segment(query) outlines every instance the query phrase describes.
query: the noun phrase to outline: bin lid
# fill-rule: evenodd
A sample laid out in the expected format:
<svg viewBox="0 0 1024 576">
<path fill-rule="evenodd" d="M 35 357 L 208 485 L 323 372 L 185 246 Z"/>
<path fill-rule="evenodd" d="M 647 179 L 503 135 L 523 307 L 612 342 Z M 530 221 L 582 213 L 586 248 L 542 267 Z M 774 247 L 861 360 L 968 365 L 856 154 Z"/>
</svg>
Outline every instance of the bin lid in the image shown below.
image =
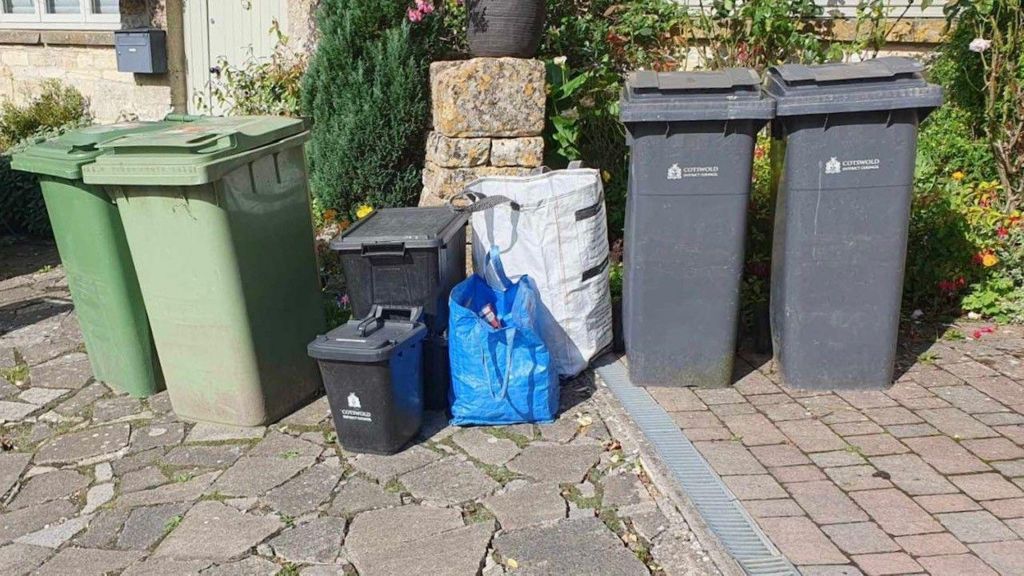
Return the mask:
<svg viewBox="0 0 1024 576">
<path fill-rule="evenodd" d="M 401 244 L 406 248 L 435 248 L 446 244 L 456 232 L 464 226 L 468 220 L 468 213 L 458 212 L 447 206 L 430 207 L 388 208 L 373 211 L 330 242 L 330 248 L 338 251 L 361 250 L 364 246 L 376 244 Z"/>
<path fill-rule="evenodd" d="M 774 102 L 762 94 L 759 78 L 754 70 L 743 68 L 730 68 L 717 71 L 664 72 L 642 71 L 630 73 L 622 95 L 620 116 L 623 123 L 646 122 L 758 119 L 769 119 L 773 117 Z"/>
<path fill-rule="evenodd" d="M 104 143 L 127 136 L 142 133 L 148 133 L 171 126 L 179 126 L 182 121 L 130 122 L 90 126 L 70 131 L 61 135 L 32 145 L 12 157 L 12 167 L 17 170 L 75 180 L 82 178 L 82 167 L 95 161 L 103 152 L 99 147 Z"/>
<path fill-rule="evenodd" d="M 776 116 L 784 116 L 904 109 L 934 109 L 942 104 L 942 88 L 928 82 L 922 77 L 923 64 L 908 57 L 883 57 L 856 63 L 837 63 L 817 65 L 787 64 L 771 67 L 767 74 L 765 89 L 777 102 Z"/>
<path fill-rule="evenodd" d="M 263 155 L 284 147 L 280 144 L 296 145 L 309 137 L 304 120 L 277 116 L 241 116 L 237 117 L 205 117 L 194 123 L 175 126 L 143 135 L 130 136 L 101 144 L 100 149 L 106 152 L 82 172 L 87 183 L 123 185 L 198 185 L 215 181 L 231 170 Z"/>
<path fill-rule="evenodd" d="M 407 343 L 422 340 L 426 334 L 425 324 L 408 320 L 378 319 L 372 317 L 364 320 L 351 320 L 324 335 L 320 335 L 308 345 L 307 350 L 310 357 L 319 360 L 340 362 L 373 363 L 388 360 L 394 350 Z M 365 323 L 369 323 L 368 330 L 360 329 Z"/>
</svg>

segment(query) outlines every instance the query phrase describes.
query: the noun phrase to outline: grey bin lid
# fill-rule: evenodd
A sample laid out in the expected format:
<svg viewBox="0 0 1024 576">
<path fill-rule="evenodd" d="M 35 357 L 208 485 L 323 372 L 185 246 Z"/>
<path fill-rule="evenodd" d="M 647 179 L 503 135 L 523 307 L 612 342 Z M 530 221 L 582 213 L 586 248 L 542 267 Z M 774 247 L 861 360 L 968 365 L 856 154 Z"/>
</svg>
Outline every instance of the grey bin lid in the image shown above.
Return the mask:
<svg viewBox="0 0 1024 576">
<path fill-rule="evenodd" d="M 467 223 L 469 214 L 458 212 L 446 206 L 433 207 L 392 208 L 376 210 L 358 221 L 350 228 L 330 242 L 330 248 L 337 251 L 360 250 L 366 245 L 381 244 L 400 244 L 406 248 L 436 248 L 444 245 Z"/>
<path fill-rule="evenodd" d="M 786 116 L 905 109 L 934 109 L 942 104 L 942 87 L 928 83 L 922 76 L 923 65 L 915 60 L 904 57 L 885 57 L 851 64 L 840 63 L 817 65 L 785 64 L 769 68 L 764 89 L 777 101 L 776 116 Z"/>
<path fill-rule="evenodd" d="M 774 115 L 774 102 L 762 94 L 759 79 L 755 71 L 745 68 L 731 68 L 718 71 L 678 72 L 639 71 L 630 73 L 622 95 L 620 117 L 624 123 L 644 122 L 761 119 L 771 119 Z"/>
<path fill-rule="evenodd" d="M 324 335 L 319 335 L 306 349 L 310 357 L 317 360 L 360 363 L 375 363 L 389 360 L 393 351 L 409 341 L 418 341 L 423 339 L 426 334 L 426 327 L 422 323 L 403 320 L 380 319 L 375 330 L 371 319 L 371 328 L 364 336 L 360 332 L 360 326 L 364 320 L 351 320 Z"/>
</svg>

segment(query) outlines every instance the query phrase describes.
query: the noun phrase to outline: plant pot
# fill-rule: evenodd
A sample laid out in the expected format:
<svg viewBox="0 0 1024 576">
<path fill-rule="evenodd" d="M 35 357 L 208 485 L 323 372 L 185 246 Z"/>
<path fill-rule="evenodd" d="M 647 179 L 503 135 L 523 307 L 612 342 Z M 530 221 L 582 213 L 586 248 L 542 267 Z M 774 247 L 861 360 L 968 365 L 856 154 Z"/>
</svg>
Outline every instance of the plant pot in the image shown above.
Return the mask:
<svg viewBox="0 0 1024 576">
<path fill-rule="evenodd" d="M 530 58 L 536 55 L 543 33 L 546 9 L 544 0 L 467 0 L 468 24 L 468 41 L 470 54 L 474 57 L 507 57 Z"/>
</svg>

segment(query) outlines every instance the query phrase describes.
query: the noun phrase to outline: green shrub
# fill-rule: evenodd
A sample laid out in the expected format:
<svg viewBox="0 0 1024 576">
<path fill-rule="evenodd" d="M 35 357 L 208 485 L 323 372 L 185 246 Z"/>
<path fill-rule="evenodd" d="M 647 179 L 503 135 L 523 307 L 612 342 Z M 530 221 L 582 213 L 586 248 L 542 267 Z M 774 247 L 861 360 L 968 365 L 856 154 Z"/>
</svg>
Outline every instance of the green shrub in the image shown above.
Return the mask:
<svg viewBox="0 0 1024 576">
<path fill-rule="evenodd" d="M 37 178 L 34 175 L 10 169 L 10 154 L 0 154 L 0 236 L 8 234 L 27 234 L 37 236 L 46 236 L 50 234 L 50 228 L 45 206 Z"/>
<path fill-rule="evenodd" d="M 303 81 L 302 111 L 313 120 L 313 133 L 308 149 L 312 193 L 322 209 L 332 208 L 351 217 L 357 205 L 363 203 L 378 207 L 415 204 L 420 190 L 420 174 L 429 119 L 428 60 L 423 37 L 434 29 L 429 26 L 417 27 L 416 34 L 404 20 L 405 3 L 391 0 L 324 0 L 318 11 L 319 45 Z"/>
<path fill-rule="evenodd" d="M 54 80 L 43 83 L 40 94 L 21 107 L 8 100 L 0 107 L 0 234 L 27 234 L 37 236 L 48 236 L 51 232 L 43 198 L 36 177 L 28 173 L 12 170 L 10 166 L 11 154 L 21 149 L 31 141 L 40 138 L 55 135 L 66 129 L 87 124 L 90 120 L 87 100 L 74 88 L 64 86 Z"/>
<path fill-rule="evenodd" d="M 1007 54 L 1022 50 L 1019 39 L 999 34 L 1021 24 L 1018 0 L 1007 3 L 981 3 L 960 1 L 947 6 L 951 30 L 929 72 L 929 79 L 944 86 L 946 104 L 934 112 L 922 125 L 918 145 L 917 168 L 907 256 L 904 309 L 920 309 L 952 315 L 970 311 L 1000 321 L 1024 322 L 1024 231 L 1020 227 L 1019 192 L 1012 188 L 1012 159 L 1006 156 L 1005 126 L 1021 122 L 1022 97 L 1009 98 L 1024 67 L 1004 62 Z M 980 53 L 969 48 L 976 38 L 994 38 L 992 46 Z M 990 63 L 1002 61 L 999 79 L 990 77 Z M 1016 19 L 1004 10 L 1013 3 L 1017 5 Z"/>
<path fill-rule="evenodd" d="M 58 80 L 47 80 L 41 84 L 39 95 L 30 100 L 26 105 L 20 106 L 9 100 L 5 101 L 0 108 L 0 151 L 6 150 L 21 141 L 47 129 L 57 129 L 80 122 L 88 117 L 88 101 L 75 88 L 62 85 Z"/>
<path fill-rule="evenodd" d="M 939 73 L 948 76 L 947 87 L 950 99 L 973 116 L 979 132 L 984 134 L 991 150 L 998 176 L 1007 196 L 1006 200 L 1016 208 L 1024 198 L 1024 3 L 1020 0 L 954 0 L 946 5 L 945 12 L 953 32 L 943 51 Z"/>
<path fill-rule="evenodd" d="M 976 127 L 973 116 L 966 110 L 954 103 L 949 103 L 934 111 L 922 124 L 918 141 L 917 174 L 916 178 L 918 188 L 929 189 L 945 180 L 953 173 L 959 171 L 964 173 L 968 181 L 987 180 L 997 177 L 994 168 L 995 161 L 988 145 L 983 138 L 973 132 Z"/>
<path fill-rule="evenodd" d="M 707 48 L 700 51 L 708 69 L 741 66 L 751 67 L 760 71 L 779 63 L 792 61 L 814 63 L 840 59 L 844 54 L 840 43 L 831 42 L 828 28 L 819 20 L 824 14 L 824 9 L 813 0 L 711 0 L 709 13 L 700 12 L 696 19 L 696 27 L 701 37 L 712 38 Z"/>
<path fill-rule="evenodd" d="M 956 314 L 962 294 L 983 274 L 983 270 L 971 264 L 978 248 L 971 239 L 970 227 L 966 218 L 963 199 L 947 173 L 935 184 L 920 183 L 915 190 L 910 218 L 904 285 L 904 307 L 907 312 L 918 309 L 942 313 Z"/>
</svg>

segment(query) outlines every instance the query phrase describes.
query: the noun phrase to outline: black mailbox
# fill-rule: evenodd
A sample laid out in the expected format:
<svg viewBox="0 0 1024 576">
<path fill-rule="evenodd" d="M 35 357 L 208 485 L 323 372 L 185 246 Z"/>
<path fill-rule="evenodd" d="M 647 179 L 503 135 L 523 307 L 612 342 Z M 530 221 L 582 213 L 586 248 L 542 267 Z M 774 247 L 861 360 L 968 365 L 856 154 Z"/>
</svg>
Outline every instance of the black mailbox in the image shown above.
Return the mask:
<svg viewBox="0 0 1024 576">
<path fill-rule="evenodd" d="M 166 34 L 165 30 L 154 28 L 139 28 L 135 29 L 119 30 L 114 32 L 118 71 L 145 74 L 162 74 L 167 71 Z"/>
</svg>

